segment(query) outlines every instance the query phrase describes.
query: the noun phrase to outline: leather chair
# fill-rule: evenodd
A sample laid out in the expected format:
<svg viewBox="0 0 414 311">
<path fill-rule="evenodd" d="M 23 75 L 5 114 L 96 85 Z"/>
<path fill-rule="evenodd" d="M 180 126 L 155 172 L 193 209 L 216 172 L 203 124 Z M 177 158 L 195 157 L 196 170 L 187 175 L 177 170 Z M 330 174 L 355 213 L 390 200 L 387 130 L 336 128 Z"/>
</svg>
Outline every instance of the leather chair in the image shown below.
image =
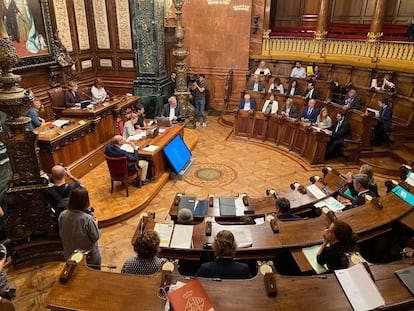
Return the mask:
<svg viewBox="0 0 414 311">
<path fill-rule="evenodd" d="M 86 86 L 85 87 L 79 88 L 78 92 L 80 97 L 82 101 L 86 100 L 90 100 L 92 99 L 91 88 Z"/>
<path fill-rule="evenodd" d="M 104 155 L 110 173 L 111 179 L 111 193 L 113 193 L 114 181 L 120 181 L 124 184 L 126 191 L 126 196 L 129 196 L 128 190 L 128 186 L 129 182 L 133 177 L 137 179 L 138 187 L 142 186 L 141 185 L 141 181 L 139 177 L 140 177 L 141 171 L 140 169 L 132 171 L 128 171 L 128 165 L 126 157 L 121 157 L 117 158 L 111 157 Z"/>
<path fill-rule="evenodd" d="M 54 88 L 47 91 L 48 93 L 52 108 L 53 112 L 54 113 L 56 117 L 61 117 L 61 112 L 66 109 L 64 103 L 64 92 L 62 88 L 60 87 L 56 87 L 58 88 Z"/>
</svg>

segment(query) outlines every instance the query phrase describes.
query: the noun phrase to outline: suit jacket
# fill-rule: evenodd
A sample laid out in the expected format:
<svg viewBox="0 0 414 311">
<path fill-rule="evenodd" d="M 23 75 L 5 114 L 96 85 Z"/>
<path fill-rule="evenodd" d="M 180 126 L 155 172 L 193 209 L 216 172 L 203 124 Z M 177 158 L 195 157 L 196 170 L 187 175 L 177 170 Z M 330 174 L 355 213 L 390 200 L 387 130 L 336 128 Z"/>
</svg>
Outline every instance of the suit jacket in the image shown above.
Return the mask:
<svg viewBox="0 0 414 311">
<path fill-rule="evenodd" d="M 255 99 L 251 97 L 250 100 L 250 109 L 256 111 L 256 103 Z M 240 110 L 244 110 L 245 101 L 243 97 L 240 102 L 239 107 Z"/>
<path fill-rule="evenodd" d="M 272 104 L 271 110 L 270 113 L 272 114 L 276 114 L 278 110 L 278 103 L 275 99 Z M 263 106 L 262 111 L 264 113 L 265 113 L 268 106 L 270 102 L 270 100 L 266 100 L 266 101 Z"/>
<path fill-rule="evenodd" d="M 337 121 L 328 129 L 332 131 L 332 137 L 335 138 L 348 139 L 352 139 L 352 134 L 350 125 L 348 120 L 346 119 L 345 118 L 342 122 L 341 126 L 336 130 L 338 123 L 338 121 Z"/>
<path fill-rule="evenodd" d="M 308 95 L 308 94 L 310 91 L 308 88 L 304 94 L 302 95 L 307 98 L 305 99 L 319 99 L 320 97 L 320 96 L 319 92 L 315 89 L 314 88 L 312 94 L 309 98 Z"/>
<path fill-rule="evenodd" d="M 392 107 L 388 106 L 387 106 L 383 108 L 380 114 L 380 120 L 382 123 L 384 129 L 387 130 L 391 129 L 392 125 L 392 119 L 393 111 Z"/>
<path fill-rule="evenodd" d="M 215 260 L 211 262 L 203 263 L 197 272 L 197 276 L 202 277 L 212 278 L 231 279 L 245 279 L 250 277 L 249 267 L 247 264 L 238 262 L 230 258 L 221 258 Z"/>
<path fill-rule="evenodd" d="M 298 115 L 297 115 L 298 113 L 296 105 L 292 104 L 290 108 L 289 115 L 290 118 L 292 118 L 296 119 Z M 285 104 L 282 110 L 284 112 L 288 111 L 287 110 L 287 106 Z"/>
<path fill-rule="evenodd" d="M 297 86 L 294 91 L 294 94 L 292 95 L 300 95 L 300 88 Z M 290 95 L 291 89 L 291 87 L 288 87 L 286 94 L 286 95 Z"/>
<path fill-rule="evenodd" d="M 349 99 L 349 97 L 347 97 L 343 100 L 342 104 L 344 105 L 348 105 L 350 108 L 351 109 L 359 109 L 361 108 L 361 104 L 362 102 L 360 97 L 359 96 L 355 96 L 351 102 L 349 103 L 351 104 L 347 104 L 347 102 Z"/>
<path fill-rule="evenodd" d="M 258 91 L 260 92 L 264 90 L 265 88 L 263 82 L 260 81 L 258 84 Z M 248 87 L 249 90 L 253 90 L 254 86 L 254 81 L 250 83 Z"/>
<path fill-rule="evenodd" d="M 75 92 L 75 96 L 72 92 L 73 91 L 68 90 L 64 95 L 64 104 L 66 108 L 73 107 L 75 106 L 75 103 L 80 103 L 81 101 L 81 100 L 80 96 L 78 92 Z"/>
<path fill-rule="evenodd" d="M 315 123 L 319 114 L 319 109 L 317 107 L 313 107 L 311 112 L 309 116 L 308 115 L 308 110 L 310 109 L 307 105 L 304 109 L 301 117 L 302 117 L 309 120 L 310 122 Z"/>
<path fill-rule="evenodd" d="M 125 156 L 128 163 L 134 163 L 138 161 L 139 159 L 139 155 L 137 150 L 134 150 L 134 153 L 129 153 L 124 150 L 120 149 L 120 146 L 112 144 L 110 144 L 106 146 L 105 151 L 105 155 L 116 158 L 124 157 Z M 132 166 L 128 166 L 128 171 L 134 171 L 136 167 Z"/>
<path fill-rule="evenodd" d="M 161 113 L 161 116 L 164 117 L 169 117 L 170 115 L 170 104 L 168 103 L 166 104 L 165 104 Z M 181 109 L 181 106 L 177 104 L 174 115 L 178 118 L 183 118 L 184 116 Z"/>
</svg>

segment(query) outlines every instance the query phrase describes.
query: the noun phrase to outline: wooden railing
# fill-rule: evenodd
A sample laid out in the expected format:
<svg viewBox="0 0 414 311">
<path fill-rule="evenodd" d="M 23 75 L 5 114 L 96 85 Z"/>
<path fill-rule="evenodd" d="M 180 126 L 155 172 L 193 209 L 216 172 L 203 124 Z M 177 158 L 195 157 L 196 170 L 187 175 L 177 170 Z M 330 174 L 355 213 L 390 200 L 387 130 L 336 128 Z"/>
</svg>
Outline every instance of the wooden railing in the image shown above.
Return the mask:
<svg viewBox="0 0 414 311">
<path fill-rule="evenodd" d="M 313 38 L 297 38 L 280 37 L 274 38 L 269 36 L 269 32 L 265 32 L 262 43 L 262 56 L 271 56 L 272 58 L 297 60 L 298 59 L 306 59 L 309 61 L 335 63 L 341 63 L 351 65 L 357 65 L 370 68 L 375 67 L 406 72 L 414 72 L 414 62 L 410 62 L 414 59 L 414 44 L 407 42 L 388 42 L 380 41 L 373 43 L 366 40 L 357 40 L 335 39 L 328 38 L 321 40 L 317 40 Z"/>
</svg>

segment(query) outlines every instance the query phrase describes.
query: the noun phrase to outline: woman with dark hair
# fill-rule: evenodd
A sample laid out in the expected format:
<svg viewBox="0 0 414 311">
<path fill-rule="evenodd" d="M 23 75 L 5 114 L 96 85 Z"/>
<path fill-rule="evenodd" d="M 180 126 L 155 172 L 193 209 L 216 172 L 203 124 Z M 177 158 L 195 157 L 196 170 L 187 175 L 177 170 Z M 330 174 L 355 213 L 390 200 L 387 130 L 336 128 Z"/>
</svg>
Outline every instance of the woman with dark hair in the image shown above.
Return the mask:
<svg viewBox="0 0 414 311">
<path fill-rule="evenodd" d="M 76 249 L 88 251 L 87 264 L 92 268 L 100 270 L 101 260 L 101 256 L 98 241 L 101 235 L 96 218 L 88 212 L 89 204 L 89 196 L 86 188 L 81 187 L 73 190 L 70 196 L 67 209 L 60 214 L 58 222 L 59 224 L 59 234 L 62 240 L 65 260 L 69 260 Z"/>
<path fill-rule="evenodd" d="M 298 85 L 298 81 L 296 79 L 292 79 L 289 84 L 286 94 L 289 95 L 293 96 L 294 95 L 300 95 L 300 89 Z"/>
<path fill-rule="evenodd" d="M 280 79 L 279 77 L 275 77 L 275 78 L 273 82 L 270 86 L 268 92 L 268 93 L 279 92 L 280 94 L 284 94 L 284 88 L 283 84 Z"/>
<path fill-rule="evenodd" d="M 168 259 L 156 257 L 159 251 L 160 237 L 156 231 L 146 231 L 141 234 L 136 241 L 134 245 L 134 250 L 137 254 L 137 256 L 127 259 L 123 265 L 121 273 L 133 274 L 146 275 L 153 274 L 161 270 L 162 266 Z"/>
<path fill-rule="evenodd" d="M 349 264 L 347 253 L 351 253 L 357 251 L 357 246 L 356 242 L 358 238 L 353 232 L 351 227 L 343 221 L 337 220 L 331 224 L 329 228 L 324 230 L 323 235 L 323 243 L 317 254 L 317 262 L 322 265 L 326 265 L 330 271 L 347 268 Z"/>
<path fill-rule="evenodd" d="M 233 279 L 244 279 L 250 277 L 249 267 L 247 264 L 238 262 L 233 260 L 236 252 L 237 245 L 231 231 L 223 230 L 218 232 L 214 240 L 213 247 L 215 257 L 215 261 L 204 263 L 200 266 L 196 276 L 210 278 Z"/>
</svg>

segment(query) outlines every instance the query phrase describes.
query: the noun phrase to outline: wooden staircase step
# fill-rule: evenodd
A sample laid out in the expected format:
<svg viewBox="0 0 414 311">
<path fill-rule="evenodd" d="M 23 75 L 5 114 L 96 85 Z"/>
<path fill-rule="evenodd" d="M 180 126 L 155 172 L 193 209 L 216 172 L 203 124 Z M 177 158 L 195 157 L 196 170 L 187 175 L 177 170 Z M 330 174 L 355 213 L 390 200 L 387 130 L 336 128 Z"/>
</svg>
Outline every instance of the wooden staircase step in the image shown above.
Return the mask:
<svg viewBox="0 0 414 311">
<path fill-rule="evenodd" d="M 414 155 L 414 142 L 410 142 L 412 143 L 406 143 L 405 142 L 404 147 L 412 152 L 413 152 Z"/>
<path fill-rule="evenodd" d="M 378 173 L 383 175 L 392 176 L 398 177 L 400 173 L 399 172 L 399 168 L 401 164 L 401 160 L 400 162 L 399 159 L 395 159 L 395 157 L 389 156 L 384 156 L 382 157 L 381 157 L 360 158 L 360 162 L 363 164 L 369 164 L 373 169 L 375 173 Z"/>
<path fill-rule="evenodd" d="M 395 155 L 403 160 L 401 164 L 406 163 L 411 163 L 414 159 L 414 150 L 400 149 L 402 150 L 394 150 L 393 149 L 392 154 Z"/>
</svg>

